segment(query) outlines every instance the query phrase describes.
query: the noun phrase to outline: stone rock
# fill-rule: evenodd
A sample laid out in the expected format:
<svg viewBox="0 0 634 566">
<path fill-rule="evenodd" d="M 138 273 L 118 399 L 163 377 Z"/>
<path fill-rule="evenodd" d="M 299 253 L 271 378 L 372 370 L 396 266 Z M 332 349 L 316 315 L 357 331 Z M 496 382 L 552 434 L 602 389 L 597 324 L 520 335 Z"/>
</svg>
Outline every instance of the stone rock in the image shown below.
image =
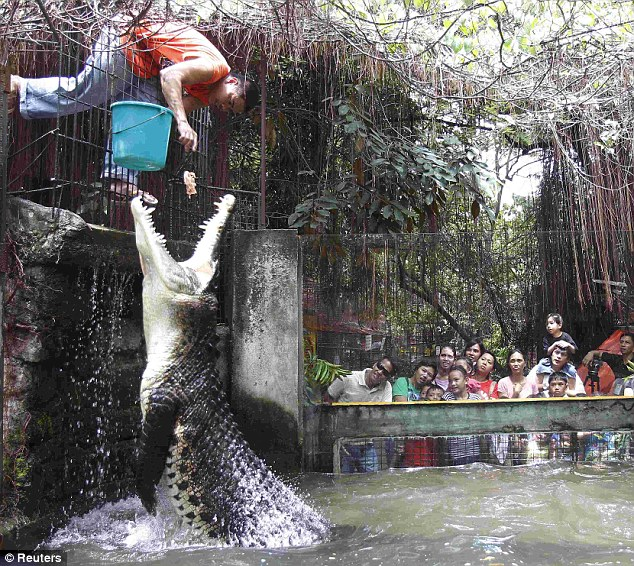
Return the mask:
<svg viewBox="0 0 634 566">
<path fill-rule="evenodd" d="M 7 225 L 11 233 L 21 246 L 22 260 L 31 262 L 51 260 L 60 257 L 67 242 L 75 238 L 82 232 L 88 230 L 88 226 L 84 220 L 76 214 L 64 209 L 46 207 L 23 199 L 15 198 L 8 198 Z"/>
</svg>

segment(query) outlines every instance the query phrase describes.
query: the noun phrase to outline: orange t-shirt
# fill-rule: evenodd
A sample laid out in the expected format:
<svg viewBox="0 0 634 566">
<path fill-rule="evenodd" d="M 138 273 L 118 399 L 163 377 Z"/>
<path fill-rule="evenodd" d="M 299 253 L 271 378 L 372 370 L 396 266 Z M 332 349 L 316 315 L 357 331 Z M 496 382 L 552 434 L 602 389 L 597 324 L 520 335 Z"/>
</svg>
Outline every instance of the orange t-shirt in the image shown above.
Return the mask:
<svg viewBox="0 0 634 566">
<path fill-rule="evenodd" d="M 130 35 L 122 37 L 122 42 L 126 58 L 134 74 L 139 77 L 146 78 L 157 76 L 164 65 L 165 60 L 175 64 L 194 58 L 204 57 L 213 63 L 213 71 L 210 79 L 202 83 L 190 85 L 183 85 L 187 92 L 207 105 L 210 86 L 226 76 L 231 70 L 225 59 L 212 43 L 199 32 L 187 25 L 180 23 L 168 22 L 140 25 L 135 27 Z"/>
</svg>

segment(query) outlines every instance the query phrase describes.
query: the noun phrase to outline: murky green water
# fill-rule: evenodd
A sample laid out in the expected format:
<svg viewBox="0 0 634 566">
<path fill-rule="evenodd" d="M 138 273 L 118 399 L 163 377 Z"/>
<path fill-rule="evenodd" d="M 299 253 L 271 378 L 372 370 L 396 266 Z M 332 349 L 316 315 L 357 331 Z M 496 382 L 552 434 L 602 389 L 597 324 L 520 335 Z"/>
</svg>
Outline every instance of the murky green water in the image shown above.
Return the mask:
<svg viewBox="0 0 634 566">
<path fill-rule="evenodd" d="M 67 549 L 71 565 L 131 564 L 201 566 L 347 565 L 351 566 L 384 565 L 528 565 L 533 566 L 634 564 L 634 466 L 630 464 L 585 465 L 556 462 L 523 467 L 503 468 L 477 464 L 460 468 L 406 470 L 347 476 L 312 475 L 301 478 L 299 486 L 335 525 L 331 539 L 313 547 L 270 550 L 241 549 L 210 545 L 179 526 L 167 502 L 155 518 L 147 515 L 136 498 L 109 505 L 74 520 L 48 542 L 47 547 Z"/>
</svg>

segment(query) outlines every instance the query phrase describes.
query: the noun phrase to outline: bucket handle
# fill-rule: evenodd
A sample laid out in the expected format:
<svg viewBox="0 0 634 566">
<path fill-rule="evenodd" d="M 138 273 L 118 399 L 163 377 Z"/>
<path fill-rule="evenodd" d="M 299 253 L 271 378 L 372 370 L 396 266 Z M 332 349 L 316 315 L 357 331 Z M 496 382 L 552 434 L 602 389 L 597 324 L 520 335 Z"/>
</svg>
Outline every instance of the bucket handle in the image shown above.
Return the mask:
<svg viewBox="0 0 634 566">
<path fill-rule="evenodd" d="M 156 114 L 146 119 L 141 122 L 134 124 L 115 132 L 115 131 L 111 132 L 114 134 L 119 134 L 139 126 L 167 113 L 167 109 L 165 109 Z"/>
</svg>

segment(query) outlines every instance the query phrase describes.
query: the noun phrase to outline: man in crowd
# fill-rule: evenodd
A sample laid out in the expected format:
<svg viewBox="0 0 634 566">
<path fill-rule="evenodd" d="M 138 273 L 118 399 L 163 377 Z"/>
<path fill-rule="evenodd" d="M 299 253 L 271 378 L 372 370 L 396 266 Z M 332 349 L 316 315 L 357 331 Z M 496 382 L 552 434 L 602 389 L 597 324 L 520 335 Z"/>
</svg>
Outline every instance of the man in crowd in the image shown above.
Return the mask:
<svg viewBox="0 0 634 566">
<path fill-rule="evenodd" d="M 562 342 L 557 344 L 550 355 L 550 362 L 549 366 L 542 364 L 536 365 L 528 374 L 527 379 L 536 381 L 541 393 L 548 388 L 548 377 L 551 373 L 558 372 L 563 372 L 568 375 L 567 384 L 567 396 L 582 396 L 586 395 L 585 389 L 581 379 L 572 365 L 566 366 L 570 361 L 573 349 Z"/>
<path fill-rule="evenodd" d="M 615 380 L 611 388 L 610 394 L 615 395 L 623 395 L 626 383 L 626 379 L 634 373 L 626 364 L 634 361 L 634 333 L 626 332 L 620 337 L 619 346 L 621 355 L 611 353 L 598 350 L 593 350 L 587 353 L 581 362 L 588 367 L 593 358 L 597 358 L 608 364 L 614 373 Z"/>
<path fill-rule="evenodd" d="M 389 357 L 385 356 L 370 367 L 360 371 L 354 371 L 350 374 L 336 379 L 328 388 L 325 397 L 325 401 L 350 402 L 392 402 L 392 387 L 389 381 L 396 373 L 396 366 Z M 373 442 L 359 441 L 354 443 L 347 443 L 342 446 L 340 452 L 341 463 L 340 468 L 342 473 L 379 471 L 379 459 Z"/>
<path fill-rule="evenodd" d="M 392 402 L 392 386 L 388 380 L 395 375 L 396 367 L 390 358 L 385 356 L 371 367 L 360 371 L 353 371 L 348 375 L 335 379 L 327 390 L 327 400 L 342 402 Z"/>
</svg>

